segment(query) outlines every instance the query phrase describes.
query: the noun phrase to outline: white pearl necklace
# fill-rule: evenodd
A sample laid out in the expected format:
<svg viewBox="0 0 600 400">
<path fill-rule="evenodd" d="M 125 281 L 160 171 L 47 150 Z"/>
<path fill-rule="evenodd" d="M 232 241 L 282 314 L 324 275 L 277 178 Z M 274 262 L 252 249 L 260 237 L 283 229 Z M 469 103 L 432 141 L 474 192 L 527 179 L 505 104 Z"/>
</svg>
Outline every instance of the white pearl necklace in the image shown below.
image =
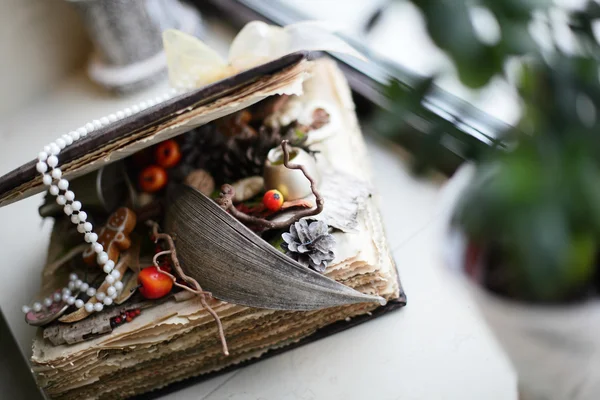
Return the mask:
<svg viewBox="0 0 600 400">
<path fill-rule="evenodd" d="M 88 312 L 97 312 L 102 311 L 104 305 L 109 306 L 122 290 L 123 284 L 120 280 L 120 272 L 114 269 L 115 265 L 114 261 L 110 260 L 102 245 L 97 242 L 98 236 L 93 230 L 92 224 L 87 221 L 87 213 L 83 211 L 81 202 L 76 200 L 74 192 L 69 189 L 69 181 L 62 177 L 62 171 L 58 167 L 59 161 L 58 156 L 62 150 L 76 141 L 99 129 L 112 123 L 133 115 L 173 97 L 179 92 L 175 89 L 153 99 L 147 100 L 104 117 L 87 123 L 83 126 L 62 136 L 44 147 L 43 151 L 38 154 L 36 168 L 42 175 L 43 184 L 49 187 L 48 191 L 51 195 L 56 196 L 56 202 L 63 207 L 64 213 L 71 218 L 71 222 L 77 226 L 77 231 L 83 235 L 86 242 L 90 244 L 96 254 L 96 260 L 106 274 L 105 281 L 110 285 L 105 293 L 99 292 L 87 283 L 79 279 L 76 274 L 71 274 L 68 286 L 40 302 L 35 302 L 31 307 L 27 305 L 23 306 L 22 310 L 25 314 L 31 311 L 38 312 L 45 308 L 48 309 L 53 303 L 64 302 L 70 305 L 74 305 L 79 309 L 83 307 Z M 91 299 L 95 298 L 97 302 L 93 303 L 89 301 L 85 303 L 71 294 L 74 290 L 78 290 L 82 293 L 86 293 Z"/>
</svg>

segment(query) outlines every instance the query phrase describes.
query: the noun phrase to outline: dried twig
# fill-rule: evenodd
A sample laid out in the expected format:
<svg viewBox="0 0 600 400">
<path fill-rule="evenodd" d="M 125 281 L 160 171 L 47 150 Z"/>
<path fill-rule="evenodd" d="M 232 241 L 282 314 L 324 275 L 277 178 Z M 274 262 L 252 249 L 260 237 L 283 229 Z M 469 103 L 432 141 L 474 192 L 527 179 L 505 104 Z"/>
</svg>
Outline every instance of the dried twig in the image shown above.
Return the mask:
<svg viewBox="0 0 600 400">
<path fill-rule="evenodd" d="M 226 184 L 222 186 L 220 196 L 217 200 L 218 204 L 224 209 L 228 211 L 237 219 L 244 224 L 256 226 L 268 230 L 285 228 L 305 217 L 316 215 L 322 212 L 324 205 L 324 200 L 318 191 L 316 182 L 314 178 L 310 176 L 306 169 L 303 165 L 289 163 L 289 151 L 288 147 L 289 141 L 283 140 L 281 144 L 284 157 L 283 162 L 284 166 L 289 169 L 299 169 L 310 183 L 311 190 L 316 199 L 316 208 L 301 210 L 286 220 L 282 221 L 272 221 L 262 218 L 251 216 L 240 211 L 233 205 L 233 198 L 235 194 L 235 189 L 230 185 Z"/>
<path fill-rule="evenodd" d="M 210 292 L 203 291 L 199 283 L 194 279 L 184 273 L 177 257 L 175 244 L 171 236 L 165 233 L 158 233 L 158 223 L 148 220 L 148 224 L 152 227 L 155 243 L 161 240 L 167 241 L 169 250 L 162 251 L 154 255 L 153 262 L 159 272 L 170 277 L 173 281 L 174 285 L 192 293 L 199 297 L 202 305 L 212 316 L 217 324 L 219 335 L 221 341 L 224 355 L 229 355 L 227 344 L 222 324 L 220 319 L 216 312 L 211 308 L 206 299 L 206 296 L 211 296 Z M 175 276 L 166 271 L 162 270 L 158 262 L 158 257 L 170 254 L 173 267 L 182 280 L 192 287 L 184 285 L 178 283 Z"/>
</svg>

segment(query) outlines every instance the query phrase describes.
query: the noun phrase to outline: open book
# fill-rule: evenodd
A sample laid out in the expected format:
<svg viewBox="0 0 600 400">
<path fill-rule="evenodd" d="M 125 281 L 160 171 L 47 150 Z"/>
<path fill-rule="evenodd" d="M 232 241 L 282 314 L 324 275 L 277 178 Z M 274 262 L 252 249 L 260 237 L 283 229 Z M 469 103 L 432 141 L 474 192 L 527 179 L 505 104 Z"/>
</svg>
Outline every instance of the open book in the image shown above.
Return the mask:
<svg viewBox="0 0 600 400">
<path fill-rule="evenodd" d="M 123 398 L 162 388 L 179 381 L 222 372 L 336 332 L 405 305 L 405 299 L 386 242 L 370 181 L 369 163 L 347 83 L 335 64 L 327 58 L 309 62 L 303 53 L 295 53 L 167 101 L 95 132 L 61 154 L 62 173 L 74 183 L 97 178 L 98 172 L 119 164 L 129 188 L 123 201 L 138 217 L 128 245 L 116 260 L 122 284 L 109 305 L 94 313 L 67 303 L 40 311 L 39 333 L 33 344 L 32 368 L 40 386 L 50 398 Z M 264 159 L 242 166 L 235 157 L 248 157 L 248 151 L 230 151 L 224 156 L 201 135 L 226 135 L 228 140 L 255 126 L 248 115 L 259 116 L 261 129 L 252 129 L 252 135 L 266 135 L 263 124 L 275 130 L 301 120 L 294 130 L 297 148 L 306 149 L 314 165 L 319 197 L 325 201 L 320 213 L 306 216 L 307 226 L 324 220 L 334 243 L 331 259 L 319 264 L 321 259 L 295 257 L 288 237 L 275 230 L 268 231 L 237 217 L 238 213 L 277 222 L 287 220 L 296 213 L 317 208 L 316 191 L 289 203 L 289 209 L 272 212 L 262 196 L 270 179 L 267 174 L 257 190 L 250 175 L 263 168 Z M 54 214 L 49 200 L 39 211 L 56 219 L 39 297 L 52 296 L 73 271 L 91 283 L 102 279 L 100 268 L 82 263 L 88 244 L 68 241 L 73 227 L 65 216 Z M 149 212 L 158 224 L 152 228 L 172 236 L 182 269 L 196 280 L 203 291 L 197 290 L 165 263 L 178 283 L 168 294 L 152 299 L 140 278 L 140 272 L 157 260 L 145 256 L 144 233 L 152 227 L 141 222 Z M 168 180 L 181 183 L 179 189 L 143 193 L 144 181 L 132 184 L 129 176 L 148 149 L 174 139 L 181 147 L 184 164 L 187 151 L 194 151 L 194 169 L 201 160 L 209 175 L 190 175 L 197 170 L 175 167 L 169 171 Z M 35 163 L 29 163 L 0 179 L 0 202 L 1 206 L 43 190 L 42 181 L 35 172 Z M 238 195 L 248 194 L 229 208 L 218 201 L 224 197 L 213 182 L 230 183 Z M 303 110 L 325 110 L 328 117 L 324 123 L 303 122 Z M 98 227 L 108 223 L 114 208 L 97 212 Z M 27 318 L 35 325 L 36 315 L 27 313 Z M 228 355 L 218 331 L 224 333 Z M 252 162 L 265 155 L 249 156 Z M 111 186 L 106 192 L 117 193 Z"/>
</svg>

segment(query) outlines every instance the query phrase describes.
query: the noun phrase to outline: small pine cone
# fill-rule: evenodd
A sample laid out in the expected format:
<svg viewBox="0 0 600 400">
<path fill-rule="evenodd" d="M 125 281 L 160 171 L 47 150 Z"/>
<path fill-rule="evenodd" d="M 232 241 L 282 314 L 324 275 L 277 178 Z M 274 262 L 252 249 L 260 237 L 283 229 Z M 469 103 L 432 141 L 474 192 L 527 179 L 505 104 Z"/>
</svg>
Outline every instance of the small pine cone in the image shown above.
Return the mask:
<svg viewBox="0 0 600 400">
<path fill-rule="evenodd" d="M 304 219 L 295 223 L 290 226 L 290 231 L 282 234 L 282 238 L 285 242 L 280 245 L 287 255 L 302 264 L 318 272 L 324 272 L 328 265 L 335 257 L 333 249 L 335 245 L 335 240 L 333 235 L 329 234 L 327 224 L 323 221 L 316 221 L 309 223 Z"/>
</svg>

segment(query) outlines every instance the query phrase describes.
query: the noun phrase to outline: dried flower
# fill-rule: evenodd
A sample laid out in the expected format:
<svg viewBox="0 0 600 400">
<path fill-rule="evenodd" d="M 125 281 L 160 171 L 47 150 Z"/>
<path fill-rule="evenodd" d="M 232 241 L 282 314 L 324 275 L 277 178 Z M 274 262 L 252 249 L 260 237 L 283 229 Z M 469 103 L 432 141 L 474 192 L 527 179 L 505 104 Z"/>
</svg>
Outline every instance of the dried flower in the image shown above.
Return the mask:
<svg viewBox="0 0 600 400">
<path fill-rule="evenodd" d="M 280 245 L 287 255 L 302 264 L 318 272 L 324 272 L 328 265 L 334 258 L 334 253 L 335 239 L 328 231 L 328 225 L 323 221 L 316 221 L 309 223 L 304 219 L 295 223 L 290 226 L 290 231 L 282 234 L 282 238 L 285 242 Z"/>
</svg>

